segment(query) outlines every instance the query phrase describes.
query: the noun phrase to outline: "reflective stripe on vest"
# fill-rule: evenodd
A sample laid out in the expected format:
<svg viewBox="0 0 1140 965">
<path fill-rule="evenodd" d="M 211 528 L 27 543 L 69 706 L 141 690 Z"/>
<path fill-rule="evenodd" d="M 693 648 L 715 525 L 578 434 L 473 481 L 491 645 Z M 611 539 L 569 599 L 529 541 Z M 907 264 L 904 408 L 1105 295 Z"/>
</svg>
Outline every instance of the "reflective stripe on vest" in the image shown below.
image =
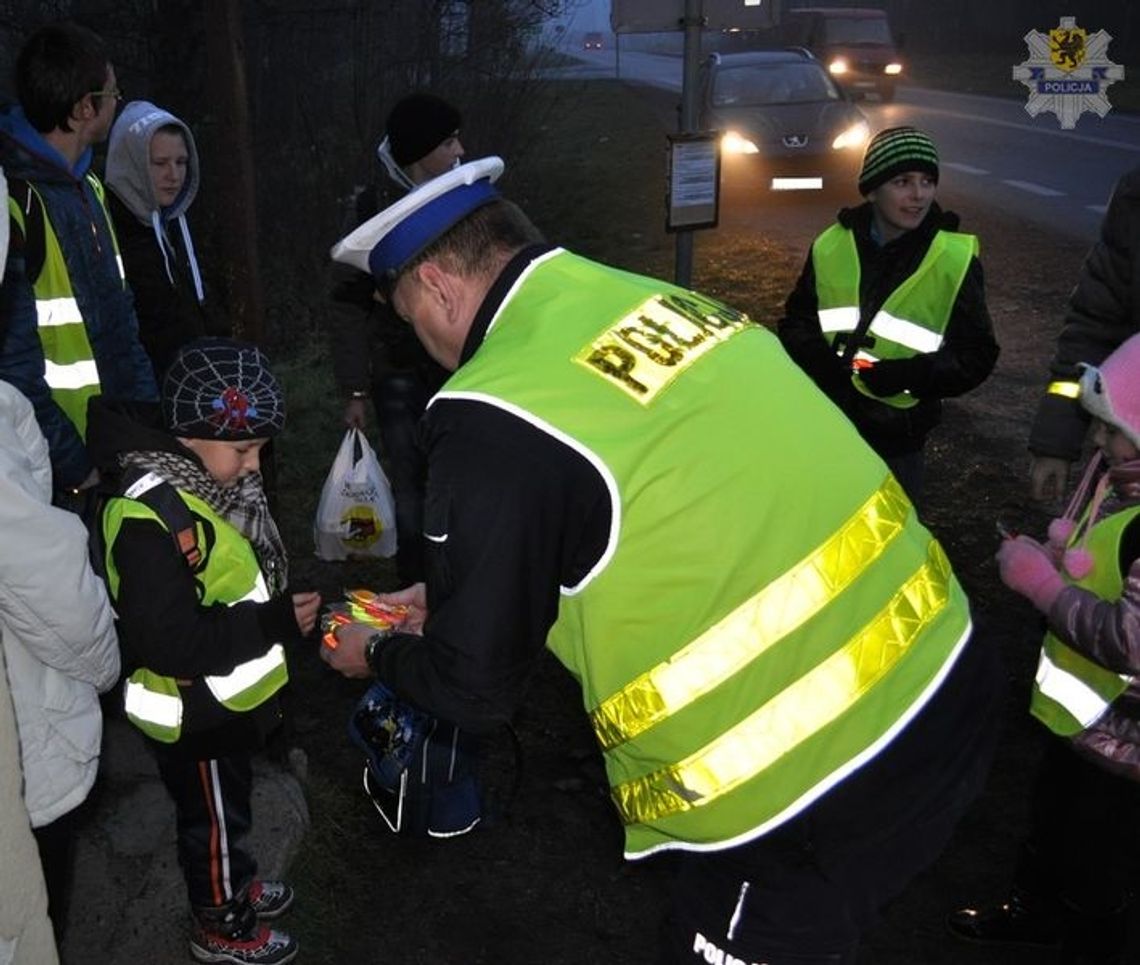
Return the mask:
<svg viewBox="0 0 1140 965">
<path fill-rule="evenodd" d="M 180 735 L 183 712 L 183 703 L 177 691 L 177 683 L 171 678 L 164 678 L 144 670 L 135 672 L 126 682 L 124 689 L 124 709 L 129 719 L 151 737 L 164 743 L 174 743 Z"/>
<path fill-rule="evenodd" d="M 1043 647 L 1035 677 L 1034 714 L 1055 732 L 1070 736 L 1092 725 L 1105 713 L 1113 700 L 1122 693 L 1131 679 L 1128 675 L 1111 675 L 1114 679 L 1100 692 L 1082 679 L 1082 673 L 1087 675 L 1086 668 L 1075 666 L 1070 670 L 1054 661 L 1054 657 L 1065 663 L 1062 653 L 1072 654 L 1071 649 L 1055 654 Z M 1049 701 L 1056 706 L 1047 710 Z"/>
<path fill-rule="evenodd" d="M 708 804 L 759 774 L 840 717 L 900 662 L 925 627 L 950 603 L 951 568 L 939 543 L 930 541 L 928 560 L 899 590 L 886 607 L 830 657 L 812 669 L 733 728 L 680 763 L 614 788 L 613 795 L 624 824 L 646 823 Z"/>
<path fill-rule="evenodd" d="M 1096 723 L 1136 678 L 1109 670 L 1065 644 L 1053 632 L 1047 632 L 1042 646 L 1029 711 L 1050 730 L 1062 737 L 1072 737 Z M 1093 568 L 1081 580 L 1067 580 L 1112 603 L 1119 600 L 1124 585 L 1119 563 L 1120 543 L 1125 530 L 1140 514 L 1140 506 L 1132 506 L 1111 515 L 1096 524 L 1089 533 L 1086 548 L 1093 560 Z M 1078 525 L 1070 538 L 1072 545 L 1078 538 L 1083 526 Z"/>
<path fill-rule="evenodd" d="M 610 749 L 648 729 L 717 686 L 803 624 L 845 590 L 877 558 L 902 529 L 911 507 L 895 478 L 889 475 L 881 487 L 831 538 L 697 639 L 602 702 L 591 714 L 591 721 L 603 749 Z"/>
<path fill-rule="evenodd" d="M 918 267 L 891 292 L 869 323 L 850 357 L 867 363 L 933 353 L 941 347 L 954 302 L 970 264 L 979 251 L 976 236 L 938 230 Z M 848 341 L 838 337 L 859 331 L 861 316 L 859 301 L 861 266 L 853 232 L 837 223 L 821 234 L 811 246 L 820 327 L 840 356 L 848 351 Z M 856 371 L 852 377 L 855 388 L 880 402 L 904 409 L 917 403 L 908 391 L 881 398 L 866 390 Z"/>
</svg>

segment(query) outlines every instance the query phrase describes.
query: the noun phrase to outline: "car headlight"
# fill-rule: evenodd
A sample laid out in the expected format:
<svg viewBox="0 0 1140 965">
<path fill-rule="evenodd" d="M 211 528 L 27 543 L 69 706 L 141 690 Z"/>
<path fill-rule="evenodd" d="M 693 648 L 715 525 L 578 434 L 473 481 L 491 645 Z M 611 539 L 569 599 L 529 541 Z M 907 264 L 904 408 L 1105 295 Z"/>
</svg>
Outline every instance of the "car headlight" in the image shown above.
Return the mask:
<svg viewBox="0 0 1140 965">
<path fill-rule="evenodd" d="M 837 75 L 846 73 L 848 69 L 847 61 L 843 58 L 837 58 L 829 62 L 828 69 L 831 74 Z"/>
<path fill-rule="evenodd" d="M 903 68 L 901 63 L 892 62 L 887 64 L 884 69 L 884 73 L 888 75 L 896 75 L 901 74 Z"/>
<path fill-rule="evenodd" d="M 869 127 L 866 121 L 859 121 L 849 127 L 839 134 L 832 142 L 832 148 L 838 150 L 860 147 L 866 142 L 869 136 Z"/>
<path fill-rule="evenodd" d="M 731 154 L 755 154 L 760 152 L 755 143 L 734 131 L 728 131 L 723 136 L 721 140 L 721 148 L 724 153 Z"/>
</svg>

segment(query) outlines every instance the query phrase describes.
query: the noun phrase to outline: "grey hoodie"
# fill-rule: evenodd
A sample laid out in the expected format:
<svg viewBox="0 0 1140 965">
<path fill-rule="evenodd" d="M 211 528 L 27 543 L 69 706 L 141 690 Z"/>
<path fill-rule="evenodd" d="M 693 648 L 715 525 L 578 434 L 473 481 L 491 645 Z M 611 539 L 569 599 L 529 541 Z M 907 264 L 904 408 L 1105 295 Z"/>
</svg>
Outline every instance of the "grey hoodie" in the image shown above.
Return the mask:
<svg viewBox="0 0 1140 965">
<path fill-rule="evenodd" d="M 196 196 L 200 179 L 198 154 L 193 136 L 188 126 L 177 117 L 147 101 L 132 101 L 127 104 L 115 122 L 110 132 L 105 175 L 106 184 L 141 224 L 151 226 L 170 276 L 169 259 L 171 252 L 164 233 L 172 222 L 177 222 L 183 238 L 199 302 L 204 298 L 200 275 L 185 214 Z M 149 169 L 150 141 L 159 129 L 172 125 L 179 128 L 184 137 L 188 153 L 187 173 L 181 192 L 172 205 L 162 209 L 156 199 Z"/>
</svg>

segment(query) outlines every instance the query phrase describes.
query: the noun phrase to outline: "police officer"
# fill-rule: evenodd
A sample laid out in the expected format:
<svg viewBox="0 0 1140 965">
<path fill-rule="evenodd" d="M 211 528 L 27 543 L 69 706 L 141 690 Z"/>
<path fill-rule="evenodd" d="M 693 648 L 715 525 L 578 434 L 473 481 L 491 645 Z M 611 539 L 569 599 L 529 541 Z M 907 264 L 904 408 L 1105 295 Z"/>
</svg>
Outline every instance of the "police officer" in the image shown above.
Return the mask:
<svg viewBox="0 0 1140 965">
<path fill-rule="evenodd" d="M 742 314 L 705 296 L 596 263 L 544 243 L 526 217 L 493 187 L 502 162 L 493 157 L 466 164 L 419 189 L 336 244 L 333 257 L 369 270 L 433 357 L 453 373 L 426 413 L 429 470 L 425 517 L 426 582 L 381 598 L 411 607 L 401 631 L 382 637 L 359 625 L 342 628 L 322 658 L 349 677 L 377 676 L 401 697 L 475 732 L 490 730 L 513 715 L 545 644 L 575 676 L 599 744 L 631 861 L 671 853 L 676 873 L 662 944 L 662 961 L 854 962 L 860 932 L 883 902 L 936 856 L 986 773 L 991 715 L 1001 690 L 987 650 L 970 645 L 970 609 L 941 547 L 921 524 L 903 490 L 843 417 L 787 358 L 775 337 Z"/>
</svg>

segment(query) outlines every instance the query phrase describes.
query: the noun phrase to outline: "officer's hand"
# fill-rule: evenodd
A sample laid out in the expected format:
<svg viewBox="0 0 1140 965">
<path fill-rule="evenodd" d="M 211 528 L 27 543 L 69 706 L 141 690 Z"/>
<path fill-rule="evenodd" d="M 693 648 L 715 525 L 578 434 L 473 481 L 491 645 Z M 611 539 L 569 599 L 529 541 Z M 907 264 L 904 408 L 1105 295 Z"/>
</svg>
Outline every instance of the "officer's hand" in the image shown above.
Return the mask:
<svg viewBox="0 0 1140 965">
<path fill-rule="evenodd" d="M 1033 457 L 1030 468 L 1031 493 L 1035 500 L 1048 503 L 1059 502 L 1065 494 L 1070 466 L 1068 461 L 1054 457 Z"/>
<path fill-rule="evenodd" d="M 418 635 L 422 634 L 424 624 L 428 615 L 426 600 L 426 586 L 422 581 L 399 591 L 376 594 L 379 602 L 407 606 L 407 615 L 402 623 L 397 627 L 398 631 Z"/>
<path fill-rule="evenodd" d="M 330 646 L 326 640 L 322 640 L 319 652 L 322 659 L 331 667 L 349 678 L 364 678 L 372 676 L 372 670 L 366 659 L 366 647 L 369 641 L 377 632 L 375 628 L 359 623 L 350 623 L 336 628 L 333 635 L 336 646 Z"/>
<path fill-rule="evenodd" d="M 356 398 L 348 400 L 344 412 L 344 421 L 348 427 L 364 430 L 366 421 L 365 406 L 365 400 Z"/>
<path fill-rule="evenodd" d="M 312 591 L 292 593 L 292 599 L 295 618 L 302 636 L 306 636 L 314 629 L 321 601 L 320 592 Z"/>
</svg>

